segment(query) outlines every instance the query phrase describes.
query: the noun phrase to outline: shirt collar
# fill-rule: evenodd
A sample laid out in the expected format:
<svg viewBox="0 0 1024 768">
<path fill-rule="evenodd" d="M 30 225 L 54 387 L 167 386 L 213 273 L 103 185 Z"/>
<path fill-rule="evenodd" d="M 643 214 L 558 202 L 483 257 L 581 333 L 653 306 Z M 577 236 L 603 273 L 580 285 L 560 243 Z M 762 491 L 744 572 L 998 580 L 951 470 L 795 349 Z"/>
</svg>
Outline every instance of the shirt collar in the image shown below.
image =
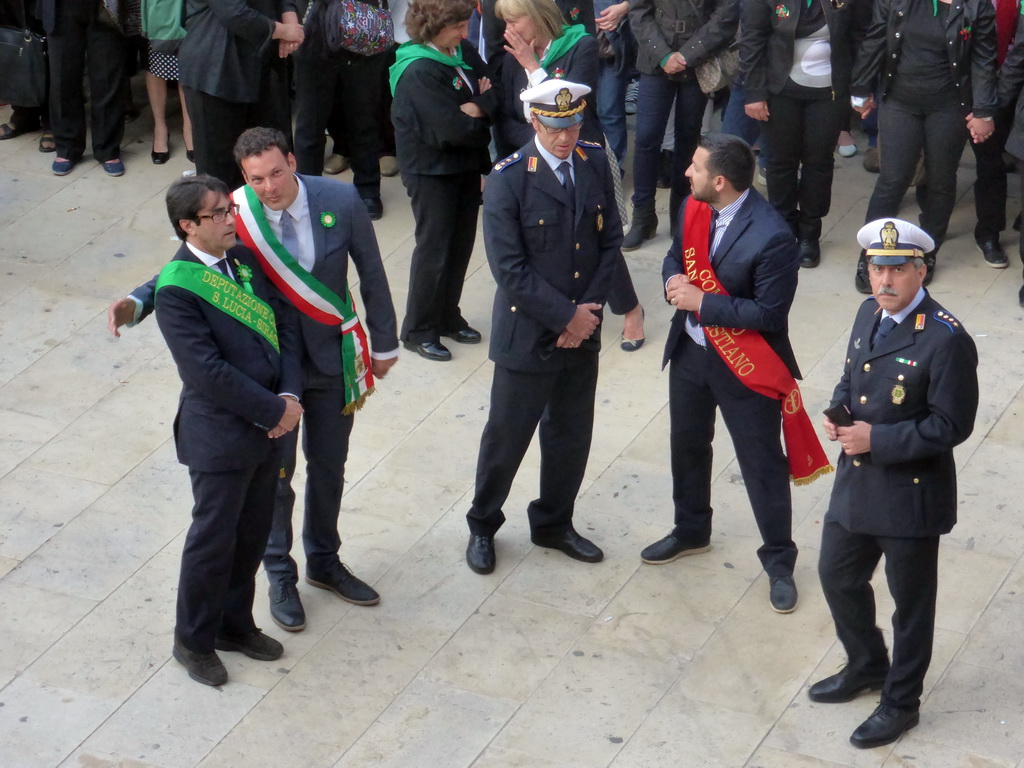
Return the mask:
<svg viewBox="0 0 1024 768">
<path fill-rule="evenodd" d="M 185 241 L 185 244 L 194 255 L 201 260 L 203 264 L 209 267 L 214 267 L 221 261 L 227 257 L 226 251 L 222 257 L 213 256 L 199 249 L 190 242 Z"/>
<path fill-rule="evenodd" d="M 574 169 L 573 156 L 571 152 L 568 158 L 564 160 L 557 157 L 545 149 L 541 144 L 538 137 L 535 136 L 534 142 L 539 154 L 550 167 L 553 171 L 557 171 L 563 162 L 569 162 L 570 168 Z"/>
<path fill-rule="evenodd" d="M 723 219 L 727 223 L 738 211 L 749 195 L 749 187 L 733 202 L 718 211 L 718 218 L 719 226 L 723 225 Z"/>
<path fill-rule="evenodd" d="M 887 310 L 882 309 L 882 318 L 888 317 L 892 317 L 897 324 L 902 323 L 920 304 L 924 299 L 926 294 L 925 289 L 921 287 L 912 301 L 902 310 L 898 313 L 894 314 L 890 314 Z"/>
<path fill-rule="evenodd" d="M 308 197 L 306 188 L 301 178 L 296 173 L 295 177 L 298 184 L 298 192 L 296 197 L 292 204 L 286 209 L 296 222 L 306 216 L 308 209 Z M 263 208 L 267 219 L 275 225 L 279 225 L 282 213 L 280 210 L 272 210 L 264 205 Z"/>
</svg>

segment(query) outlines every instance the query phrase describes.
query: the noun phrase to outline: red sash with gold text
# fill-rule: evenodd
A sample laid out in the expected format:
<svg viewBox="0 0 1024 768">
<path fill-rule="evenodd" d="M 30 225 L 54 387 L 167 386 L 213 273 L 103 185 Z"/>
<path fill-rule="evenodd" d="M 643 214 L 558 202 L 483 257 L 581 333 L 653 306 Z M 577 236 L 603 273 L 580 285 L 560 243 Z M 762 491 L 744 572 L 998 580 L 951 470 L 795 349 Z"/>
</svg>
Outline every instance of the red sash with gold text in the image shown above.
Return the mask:
<svg viewBox="0 0 1024 768">
<path fill-rule="evenodd" d="M 703 327 L 706 340 L 743 384 L 755 392 L 782 401 L 782 421 L 783 435 L 792 481 L 797 485 L 809 484 L 820 476 L 833 471 L 803 405 L 799 387 L 782 360 L 758 331 L 751 329 Z M 683 227 L 684 263 L 688 279 L 705 293 L 728 295 L 718 280 L 711 265 L 708 246 L 712 211 L 710 206 L 691 197 L 687 202 Z"/>
</svg>

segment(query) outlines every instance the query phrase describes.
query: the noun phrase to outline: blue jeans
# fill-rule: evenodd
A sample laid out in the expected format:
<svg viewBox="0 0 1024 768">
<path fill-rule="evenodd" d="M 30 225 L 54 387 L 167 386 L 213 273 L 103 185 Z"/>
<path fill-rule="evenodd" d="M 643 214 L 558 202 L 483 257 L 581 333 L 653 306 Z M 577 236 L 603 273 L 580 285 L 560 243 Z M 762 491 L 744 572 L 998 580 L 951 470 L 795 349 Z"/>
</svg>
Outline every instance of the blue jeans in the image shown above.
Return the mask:
<svg viewBox="0 0 1024 768">
<path fill-rule="evenodd" d="M 759 143 L 759 163 L 762 168 L 766 167 L 768 156 L 768 142 L 765 133 L 761 130 L 762 124 L 745 114 L 745 94 L 742 82 L 731 85 L 728 101 L 723 116 L 722 132 L 740 137 L 753 147 L 754 143 Z"/>
<path fill-rule="evenodd" d="M 707 96 L 702 93 L 695 79 L 673 81 L 663 74 L 641 74 L 639 86 L 634 167 L 634 192 L 631 200 L 635 208 L 653 205 L 655 195 L 661 148 L 670 110 L 676 105 L 674 130 L 675 146 L 671 182 L 672 192 L 681 199 L 689 191 L 685 173 L 698 143 Z"/>
<path fill-rule="evenodd" d="M 613 58 L 612 60 L 600 60 L 596 93 L 598 116 L 606 135 L 608 147 L 613 151 L 620 164 L 625 162 L 628 145 L 625 106 L 625 94 L 629 79 L 628 70 L 622 70 Z"/>
</svg>

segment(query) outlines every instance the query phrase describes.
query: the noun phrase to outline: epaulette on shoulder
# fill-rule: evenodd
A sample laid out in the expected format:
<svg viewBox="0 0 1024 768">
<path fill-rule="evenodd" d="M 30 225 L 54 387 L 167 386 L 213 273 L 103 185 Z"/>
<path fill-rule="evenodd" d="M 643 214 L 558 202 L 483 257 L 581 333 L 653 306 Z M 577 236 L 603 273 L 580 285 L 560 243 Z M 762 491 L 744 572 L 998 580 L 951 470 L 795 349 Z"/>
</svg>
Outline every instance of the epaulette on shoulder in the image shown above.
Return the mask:
<svg viewBox="0 0 1024 768">
<path fill-rule="evenodd" d="M 600 143 L 581 139 L 579 139 L 576 144 L 591 148 L 605 149 Z"/>
<path fill-rule="evenodd" d="M 523 156 L 522 153 L 517 151 L 496 163 L 494 167 L 495 171 L 500 173 L 506 168 L 516 163 L 521 160 Z"/>
<path fill-rule="evenodd" d="M 956 332 L 957 329 L 963 330 L 959 320 L 946 311 L 939 309 L 934 314 L 934 318 L 945 325 L 952 332 Z"/>
</svg>

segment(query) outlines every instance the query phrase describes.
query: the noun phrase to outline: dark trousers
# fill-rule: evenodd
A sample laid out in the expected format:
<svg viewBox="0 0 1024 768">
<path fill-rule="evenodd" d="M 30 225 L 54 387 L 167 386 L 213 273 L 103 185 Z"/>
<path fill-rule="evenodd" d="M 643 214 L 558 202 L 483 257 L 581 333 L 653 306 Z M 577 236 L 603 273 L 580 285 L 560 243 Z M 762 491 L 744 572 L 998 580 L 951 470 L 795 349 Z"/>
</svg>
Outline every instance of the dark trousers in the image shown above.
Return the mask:
<svg viewBox="0 0 1024 768">
<path fill-rule="evenodd" d="M 252 612 L 256 575 L 267 540 L 273 513 L 273 492 L 280 465 L 280 453 L 275 449 L 265 462 L 239 470 L 213 473 L 190 470 L 194 501 L 192 519 L 182 553 L 177 602 L 175 635 L 189 650 L 199 653 L 213 652 L 215 636 L 221 632 L 237 635 L 249 632 L 255 628 Z"/>
<path fill-rule="evenodd" d="M 986 141 L 979 143 L 970 142 L 976 159 L 976 181 L 974 187 L 975 206 L 976 214 L 975 239 L 979 242 L 993 238 L 997 239 L 1006 226 L 1007 174 L 1003 158 L 1003 151 L 1014 120 L 1014 109 L 997 110 L 994 119 L 994 132 Z"/>
<path fill-rule="evenodd" d="M 595 394 L 598 371 L 598 355 L 589 351 L 559 352 L 554 353 L 578 356 L 570 365 L 556 372 L 544 373 L 520 372 L 495 364 L 491 392 L 489 418 L 482 435 L 476 474 L 475 495 L 466 519 L 472 534 L 493 536 L 506 519 L 502 509 L 523 458 L 538 427 L 541 456 L 539 497 L 530 503 L 527 510 L 531 531 L 571 529 L 575 501 L 585 473 L 592 438 Z"/>
<path fill-rule="evenodd" d="M 675 103 L 675 145 L 671 184 L 673 199 L 680 203 L 690 189 L 685 174 L 697 145 L 707 98 L 701 91 L 695 78 L 679 81 L 671 80 L 666 76 L 641 74 L 639 86 L 634 162 L 634 191 L 631 203 L 637 208 L 653 205 L 654 201 L 663 140 L 669 115 Z"/>
<path fill-rule="evenodd" d="M 826 521 L 823 530 L 819 569 L 823 592 L 833 617 L 837 634 L 848 656 L 848 668 L 855 672 L 870 675 L 888 673 L 881 697 L 882 704 L 907 709 L 918 709 L 924 680 L 932 655 L 937 584 L 938 537 L 912 538 L 893 538 L 851 533 L 836 521 Z M 870 579 L 883 553 L 887 583 L 895 604 L 893 618 L 893 649 L 891 670 L 882 634 L 876 624 L 876 608 Z"/>
<path fill-rule="evenodd" d="M 124 133 L 124 103 L 121 98 L 121 87 L 125 64 L 124 37 L 111 27 L 99 22 L 94 8 L 85 13 L 77 3 L 57 2 L 56 7 L 57 18 L 54 32 L 48 36 L 48 50 L 50 81 L 50 116 L 57 149 L 57 156 L 77 161 L 84 155 L 87 135 L 83 73 L 87 72 L 90 97 L 90 123 L 93 153 L 98 162 L 120 159 L 120 146 Z"/>
<path fill-rule="evenodd" d="M 612 283 L 609 288 L 607 298 L 609 308 L 615 315 L 623 315 L 636 308 L 640 303 L 625 259 L 621 251 L 617 252 L 616 266 Z"/>
<path fill-rule="evenodd" d="M 311 52 L 295 56 L 296 113 L 295 152 L 299 174 L 322 175 L 325 150 L 325 132 L 333 112 L 342 124 L 353 174 L 353 181 L 362 198 L 380 199 L 379 155 L 383 128 L 381 117 L 381 106 L 384 94 L 382 79 L 389 53 L 343 60 L 320 57 Z"/>
<path fill-rule="evenodd" d="M 233 156 L 234 143 L 246 129 L 254 127 L 268 127 L 280 130 L 290 141 L 291 133 L 290 107 L 287 86 L 287 61 L 274 58 L 262 72 L 259 100 L 252 103 L 233 102 L 187 87 L 183 89 L 193 132 L 196 172 L 220 178 L 233 190 L 243 185 L 241 172 Z"/>
<path fill-rule="evenodd" d="M 770 576 L 792 575 L 798 549 L 792 539 L 792 511 L 788 464 L 780 443 L 781 402 L 750 390 L 736 377 L 713 349 L 705 349 L 683 334 L 671 358 L 670 379 L 670 439 L 675 517 L 675 535 L 701 539 L 709 537 L 712 529 L 711 484 L 716 408 L 720 408 L 732 441 L 754 515 L 763 543 L 757 552 L 763 567 Z"/>
<path fill-rule="evenodd" d="M 411 200 L 415 224 L 415 248 L 412 256 L 406 313 L 400 335 L 402 340 L 414 343 L 438 342 L 441 334 L 464 329 L 467 325 L 459 307 L 464 280 L 475 241 L 477 222 L 481 200 L 480 175 L 474 171 L 455 174 L 433 175 L 403 173 L 402 178 Z"/>
<path fill-rule="evenodd" d="M 768 199 L 790 226 L 797 238 L 817 241 L 821 236 L 822 220 L 830 210 L 834 164 L 833 156 L 841 127 L 842 114 L 850 109 L 847 104 L 830 98 L 806 99 L 782 95 L 771 95 L 768 100 L 770 118 L 764 125 L 771 149 L 766 168 Z"/>
<path fill-rule="evenodd" d="M 345 404 L 343 388 L 305 387 L 303 394 L 303 451 L 306 461 L 305 503 L 302 536 L 307 572 L 313 577 L 330 575 L 339 561 L 338 554 L 341 542 L 338 530 L 338 520 L 344 484 L 344 470 L 354 416 L 341 414 Z M 272 527 L 263 560 L 268 577 L 297 583 L 298 575 L 296 561 L 289 555 L 293 542 L 292 516 L 295 499 L 292 482 L 297 460 L 297 429 L 278 439 L 282 442 L 281 475 L 278 480 Z"/>
<path fill-rule="evenodd" d="M 936 242 L 936 252 L 944 240 L 956 198 L 956 173 L 968 134 L 964 110 L 958 106 L 937 108 L 933 110 L 913 109 L 887 98 L 879 108 L 880 160 L 881 169 L 868 206 L 865 221 L 869 222 L 882 217 L 898 215 L 902 200 L 912 180 L 923 148 L 927 186 L 917 188 L 917 202 L 921 208 L 920 225 Z"/>
</svg>

